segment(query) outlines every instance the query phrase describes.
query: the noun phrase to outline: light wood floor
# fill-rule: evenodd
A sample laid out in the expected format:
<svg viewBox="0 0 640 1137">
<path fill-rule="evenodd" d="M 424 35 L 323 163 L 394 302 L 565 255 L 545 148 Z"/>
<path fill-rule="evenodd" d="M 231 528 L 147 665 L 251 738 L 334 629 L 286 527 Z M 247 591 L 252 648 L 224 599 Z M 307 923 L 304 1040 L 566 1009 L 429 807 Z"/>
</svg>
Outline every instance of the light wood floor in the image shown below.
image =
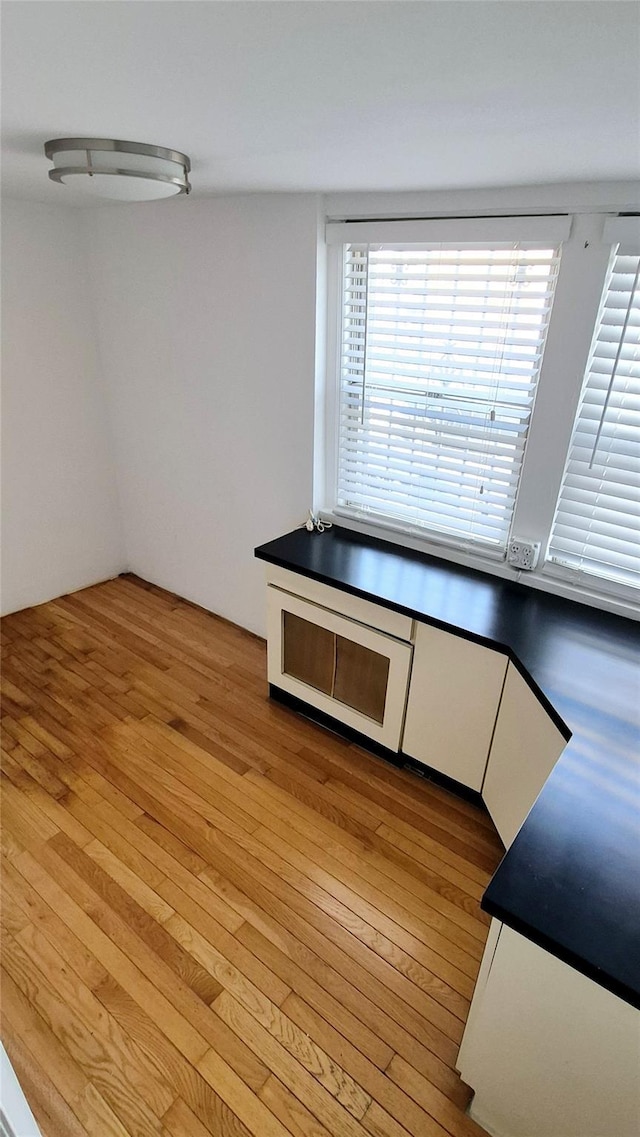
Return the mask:
<svg viewBox="0 0 640 1137">
<path fill-rule="evenodd" d="M 249 1137 L 465 1137 L 483 1133 L 464 1113 L 469 1093 L 453 1070 L 487 930 L 478 900 L 502 852 L 489 820 L 468 804 L 386 764 L 267 700 L 264 642 L 136 578 L 120 578 L 3 620 L 3 1041 L 45 1137 Z"/>
</svg>

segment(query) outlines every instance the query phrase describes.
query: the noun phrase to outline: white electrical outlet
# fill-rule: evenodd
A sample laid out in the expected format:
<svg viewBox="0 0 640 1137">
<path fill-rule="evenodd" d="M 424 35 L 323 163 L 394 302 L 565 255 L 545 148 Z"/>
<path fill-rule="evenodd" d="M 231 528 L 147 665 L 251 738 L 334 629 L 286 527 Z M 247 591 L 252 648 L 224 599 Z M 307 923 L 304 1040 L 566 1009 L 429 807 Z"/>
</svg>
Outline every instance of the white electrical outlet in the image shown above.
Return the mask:
<svg viewBox="0 0 640 1137">
<path fill-rule="evenodd" d="M 507 554 L 507 561 L 514 568 L 527 571 L 534 570 L 537 564 L 540 550 L 540 542 L 534 542 L 523 539 L 513 538 L 509 543 Z"/>
</svg>

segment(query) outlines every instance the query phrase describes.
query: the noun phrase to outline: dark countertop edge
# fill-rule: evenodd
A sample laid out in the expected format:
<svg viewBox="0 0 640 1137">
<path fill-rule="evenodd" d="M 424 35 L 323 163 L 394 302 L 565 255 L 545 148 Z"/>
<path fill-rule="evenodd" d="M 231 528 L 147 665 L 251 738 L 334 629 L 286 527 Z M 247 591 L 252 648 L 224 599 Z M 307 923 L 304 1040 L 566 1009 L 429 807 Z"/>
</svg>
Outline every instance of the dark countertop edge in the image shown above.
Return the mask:
<svg viewBox="0 0 640 1137">
<path fill-rule="evenodd" d="M 591 964 L 581 956 L 564 947 L 559 941 L 546 936 L 537 929 L 490 899 L 485 892 L 481 902 L 481 908 L 490 915 L 544 950 L 625 1002 L 640 1010 L 640 994 L 636 989 L 616 980 L 601 969 Z"/>
<path fill-rule="evenodd" d="M 510 645 L 472 632 L 455 624 L 440 620 L 416 609 L 409 608 L 338 580 L 334 577 L 323 574 L 298 565 L 292 565 L 290 560 L 265 551 L 264 546 L 259 546 L 254 551 L 255 558 L 347 593 L 361 599 L 463 638 L 508 657 L 537 698 L 566 741 L 570 740 L 573 732 L 520 660 Z"/>
</svg>

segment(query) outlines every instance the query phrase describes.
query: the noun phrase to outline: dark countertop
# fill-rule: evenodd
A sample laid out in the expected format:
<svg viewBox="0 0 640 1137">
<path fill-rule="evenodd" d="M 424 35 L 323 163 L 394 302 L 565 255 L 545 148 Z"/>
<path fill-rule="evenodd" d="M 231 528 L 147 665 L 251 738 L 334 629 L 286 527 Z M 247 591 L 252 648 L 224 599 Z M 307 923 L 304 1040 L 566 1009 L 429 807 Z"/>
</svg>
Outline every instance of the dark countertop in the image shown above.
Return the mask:
<svg viewBox="0 0 640 1137">
<path fill-rule="evenodd" d="M 466 637 L 510 656 L 570 741 L 484 895 L 482 906 L 490 913 L 636 1007 L 640 1007 L 640 774 L 638 709 L 640 705 L 640 630 L 634 621 L 336 526 L 322 534 L 299 529 L 255 549 L 259 558 Z"/>
</svg>

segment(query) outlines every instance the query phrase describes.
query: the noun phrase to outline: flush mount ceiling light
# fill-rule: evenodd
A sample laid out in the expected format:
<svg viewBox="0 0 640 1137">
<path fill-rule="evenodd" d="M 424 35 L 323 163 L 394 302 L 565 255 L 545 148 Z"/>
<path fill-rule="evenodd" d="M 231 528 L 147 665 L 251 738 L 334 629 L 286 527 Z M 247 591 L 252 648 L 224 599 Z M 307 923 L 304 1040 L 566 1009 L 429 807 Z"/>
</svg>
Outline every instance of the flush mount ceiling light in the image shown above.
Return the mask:
<svg viewBox="0 0 640 1137">
<path fill-rule="evenodd" d="M 49 172 L 49 178 L 59 183 L 73 186 L 94 197 L 126 201 L 154 200 L 179 194 L 189 194 L 191 187 L 188 179 L 190 160 L 186 155 L 174 150 L 154 145 L 110 139 L 79 137 L 54 139 L 45 143 L 45 154 L 55 165 Z"/>
</svg>

